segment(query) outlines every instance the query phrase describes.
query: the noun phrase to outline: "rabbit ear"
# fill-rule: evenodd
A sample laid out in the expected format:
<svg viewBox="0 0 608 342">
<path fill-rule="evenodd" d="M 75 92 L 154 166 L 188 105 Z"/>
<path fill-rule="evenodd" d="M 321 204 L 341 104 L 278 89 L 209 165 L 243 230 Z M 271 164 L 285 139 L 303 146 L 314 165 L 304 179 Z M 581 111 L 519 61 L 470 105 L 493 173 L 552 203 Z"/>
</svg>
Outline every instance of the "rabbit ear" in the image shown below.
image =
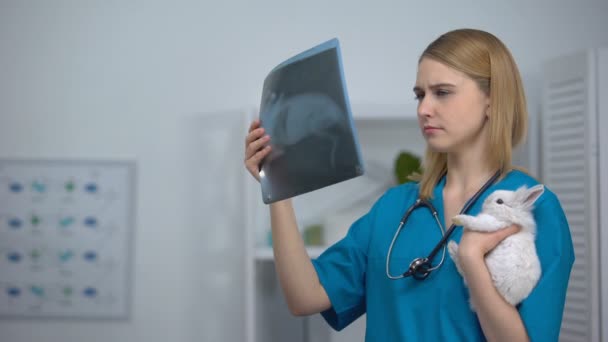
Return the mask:
<svg viewBox="0 0 608 342">
<path fill-rule="evenodd" d="M 532 206 L 539 197 L 543 194 L 544 190 L 544 185 L 540 184 L 539 184 L 527 190 L 525 193 L 524 202 L 523 200 L 524 207 L 528 208 L 532 207 Z"/>
</svg>

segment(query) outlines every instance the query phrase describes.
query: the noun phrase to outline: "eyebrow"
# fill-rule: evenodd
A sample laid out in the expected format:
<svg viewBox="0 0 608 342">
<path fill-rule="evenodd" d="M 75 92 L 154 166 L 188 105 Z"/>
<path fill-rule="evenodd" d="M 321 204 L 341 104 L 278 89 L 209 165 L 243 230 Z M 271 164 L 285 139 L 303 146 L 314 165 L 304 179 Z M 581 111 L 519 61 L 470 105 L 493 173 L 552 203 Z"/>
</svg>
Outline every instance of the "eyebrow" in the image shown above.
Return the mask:
<svg viewBox="0 0 608 342">
<path fill-rule="evenodd" d="M 454 88 L 455 86 L 454 84 L 446 83 L 439 83 L 431 85 L 428 87 L 432 90 L 434 90 L 438 88 Z M 421 87 L 417 86 L 416 85 L 413 89 L 414 92 L 419 92 L 424 90 Z"/>
</svg>

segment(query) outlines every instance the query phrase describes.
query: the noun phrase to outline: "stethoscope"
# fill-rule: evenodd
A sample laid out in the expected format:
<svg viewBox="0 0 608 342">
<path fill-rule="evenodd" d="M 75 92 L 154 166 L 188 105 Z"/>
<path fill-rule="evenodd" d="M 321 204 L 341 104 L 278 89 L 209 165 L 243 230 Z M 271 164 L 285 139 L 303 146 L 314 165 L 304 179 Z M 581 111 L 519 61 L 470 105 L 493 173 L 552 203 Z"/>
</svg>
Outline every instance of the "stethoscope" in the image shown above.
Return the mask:
<svg viewBox="0 0 608 342">
<path fill-rule="evenodd" d="M 389 279 L 395 280 L 411 276 L 418 280 L 425 280 L 431 272 L 441 267 L 444 261 L 445 257 L 447 241 L 457 225 L 453 224 L 449 227 L 448 232 L 444 232 L 444 228 L 439 219 L 437 211 L 430 201 L 419 197 L 408 209 L 402 218 L 390 244 L 386 261 L 386 274 Z M 395 276 L 390 274 L 389 267 L 392 251 L 394 244 L 406 222 L 413 211 L 421 207 L 425 207 L 429 209 L 442 233 L 442 238 L 427 257 L 422 257 L 414 259 L 410 264 L 406 272 Z M 500 171 L 497 171 L 465 204 L 460 214 L 466 213 L 469 209 L 477 200 L 495 181 L 500 175 Z M 431 262 L 441 248 L 443 250 L 441 260 L 436 266 L 432 266 Z"/>
</svg>

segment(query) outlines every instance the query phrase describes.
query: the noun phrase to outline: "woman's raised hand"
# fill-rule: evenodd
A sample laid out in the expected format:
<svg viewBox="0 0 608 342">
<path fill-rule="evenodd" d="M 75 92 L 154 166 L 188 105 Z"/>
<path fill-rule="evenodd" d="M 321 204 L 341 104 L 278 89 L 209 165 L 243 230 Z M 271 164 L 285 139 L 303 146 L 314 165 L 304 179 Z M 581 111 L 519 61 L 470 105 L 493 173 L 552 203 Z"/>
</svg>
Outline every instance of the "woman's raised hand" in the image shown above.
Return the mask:
<svg viewBox="0 0 608 342">
<path fill-rule="evenodd" d="M 260 127 L 260 122 L 257 118 L 251 124 L 249 128 L 249 132 L 245 140 L 245 157 L 244 161 L 246 168 L 256 180 L 260 180 L 259 170 L 260 170 L 259 166 L 261 161 L 270 153 L 271 149 L 270 145 L 265 145 L 270 141 L 270 137 L 265 134 L 264 128 Z"/>
</svg>

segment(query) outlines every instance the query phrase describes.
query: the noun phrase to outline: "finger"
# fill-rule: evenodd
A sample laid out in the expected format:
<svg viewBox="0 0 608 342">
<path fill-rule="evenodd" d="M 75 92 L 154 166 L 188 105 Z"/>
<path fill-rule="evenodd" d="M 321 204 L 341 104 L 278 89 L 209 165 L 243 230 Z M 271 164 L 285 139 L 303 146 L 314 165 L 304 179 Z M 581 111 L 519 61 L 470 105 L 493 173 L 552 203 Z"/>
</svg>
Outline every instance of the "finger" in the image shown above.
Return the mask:
<svg viewBox="0 0 608 342">
<path fill-rule="evenodd" d="M 520 231 L 521 229 L 522 228 L 518 225 L 514 224 L 505 229 L 505 234 L 510 235 L 514 234 Z"/>
<path fill-rule="evenodd" d="M 270 138 L 267 134 L 259 139 L 254 141 L 247 146 L 246 153 L 246 159 L 248 159 L 263 148 L 270 140 Z"/>
<path fill-rule="evenodd" d="M 262 126 L 251 131 L 246 137 L 245 141 L 245 145 L 246 147 L 252 142 L 258 139 L 265 133 L 265 130 Z"/>
<path fill-rule="evenodd" d="M 269 154 L 271 150 L 271 146 L 266 146 L 266 147 L 257 152 L 250 158 L 246 161 L 246 165 L 248 170 L 254 177 L 258 178 L 259 172 L 259 165 L 262 160 Z"/>
<path fill-rule="evenodd" d="M 261 122 L 257 119 L 255 119 L 251 122 L 248 132 L 250 132 L 258 127 L 259 127 L 260 123 Z"/>
<path fill-rule="evenodd" d="M 255 153 L 249 160 L 249 161 L 254 169 L 257 170 L 259 169 L 259 165 L 264 158 L 269 154 L 271 150 L 271 146 L 266 146 L 260 150 Z"/>
<path fill-rule="evenodd" d="M 247 166 L 247 169 L 250 174 L 257 180 L 260 181 L 260 177 L 259 172 L 254 172 L 254 170 L 249 166 Z"/>
<path fill-rule="evenodd" d="M 512 235 L 520 231 L 520 227 L 517 225 L 511 225 L 511 226 L 500 230 L 495 233 L 495 235 L 497 242 L 499 242 Z"/>
</svg>

